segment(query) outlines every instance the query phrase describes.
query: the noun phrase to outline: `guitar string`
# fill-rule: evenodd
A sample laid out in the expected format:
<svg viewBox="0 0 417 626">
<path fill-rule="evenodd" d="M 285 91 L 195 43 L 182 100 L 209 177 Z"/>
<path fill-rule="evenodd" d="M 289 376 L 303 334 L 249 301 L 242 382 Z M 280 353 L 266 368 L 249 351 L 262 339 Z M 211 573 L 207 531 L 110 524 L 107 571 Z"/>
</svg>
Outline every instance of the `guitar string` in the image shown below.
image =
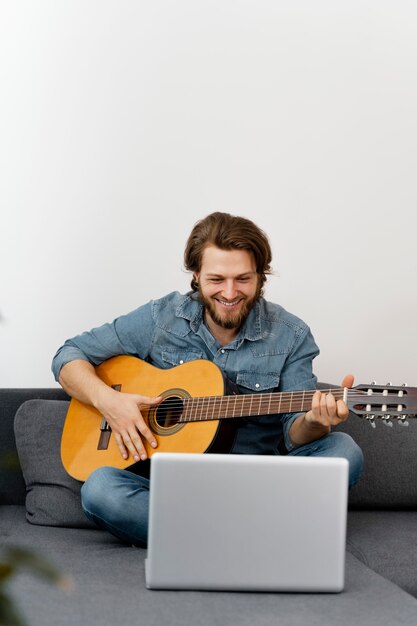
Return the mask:
<svg viewBox="0 0 417 626">
<path fill-rule="evenodd" d="M 291 403 L 297 400 L 312 398 L 316 391 L 323 393 L 332 393 L 332 395 L 339 398 L 343 398 L 345 392 L 345 388 L 330 388 L 328 389 L 279 392 L 268 392 L 264 393 L 260 392 L 252 394 L 211 396 L 191 397 L 172 396 L 162 400 L 162 402 L 175 401 L 183 401 L 192 404 L 197 404 L 199 409 L 206 404 L 209 405 L 218 402 L 230 402 L 230 398 L 234 398 L 236 403 L 248 403 L 251 397 L 254 402 L 287 402 Z M 378 396 L 387 401 L 405 401 L 405 395 L 400 397 L 397 393 L 392 393 L 385 397 L 380 393 L 376 393 L 369 395 L 363 390 L 351 389 L 347 388 L 347 394 L 350 399 L 356 395 L 358 400 L 367 398 L 375 400 Z M 148 405 L 143 404 L 142 407 L 146 408 Z"/>
<path fill-rule="evenodd" d="M 229 410 L 230 403 L 233 402 L 236 408 L 246 404 L 250 401 L 257 407 L 266 405 L 292 406 L 293 404 L 306 403 L 313 399 L 314 392 L 301 392 L 298 394 L 284 391 L 283 395 L 279 394 L 247 394 L 240 396 L 236 395 L 214 396 L 196 397 L 182 398 L 178 396 L 169 397 L 162 401 L 159 411 L 165 408 L 170 411 L 172 406 L 179 402 L 183 408 L 198 411 L 214 409 L 216 404 L 227 405 L 226 409 Z M 349 399 L 358 402 L 367 400 L 371 401 L 373 397 L 366 394 L 348 392 Z M 335 399 L 342 399 L 344 395 L 344 390 L 338 391 L 334 390 L 323 390 L 323 392 L 332 391 Z M 388 404 L 393 398 L 383 396 L 384 402 Z M 404 402 L 403 396 L 396 398 L 397 405 L 401 399 Z M 147 409 L 149 405 L 142 404 L 141 409 Z"/>
<path fill-rule="evenodd" d="M 278 401 L 272 402 L 269 398 L 269 394 L 258 394 L 258 396 L 266 396 L 259 399 L 256 403 L 257 410 L 251 414 L 246 411 L 242 411 L 241 415 L 234 415 L 244 408 L 243 405 L 245 400 L 249 400 L 247 396 L 211 396 L 199 398 L 169 398 L 165 401 L 165 405 L 161 406 L 159 410 L 159 420 L 165 424 L 170 423 L 182 423 L 208 421 L 223 419 L 230 419 L 242 417 L 255 417 L 267 414 L 280 414 L 288 412 L 297 412 L 298 407 L 293 407 L 291 400 Z M 230 398 L 235 398 L 239 401 L 241 406 L 233 406 L 233 415 L 222 415 L 222 409 L 226 409 L 229 413 L 229 407 L 215 407 L 216 402 L 225 404 Z M 200 418 L 194 416 L 186 417 L 182 417 L 187 411 L 200 413 L 204 412 L 204 409 L 214 411 L 216 409 L 217 415 L 209 418 L 208 415 Z M 359 393 L 349 392 L 350 399 L 355 398 L 357 403 L 365 404 L 364 400 L 373 400 L 370 396 Z M 398 403 L 390 404 L 387 403 L 387 408 L 389 407 L 391 411 L 397 411 Z M 306 403 L 309 400 L 308 395 L 312 396 L 315 392 L 304 393 Z M 404 413 L 405 408 L 402 408 L 397 414 Z M 392 399 L 384 396 L 384 402 Z M 195 400 L 199 400 L 194 408 L 193 404 Z M 374 408 L 374 413 L 379 411 Z M 183 402 L 190 406 L 184 406 Z M 338 390 L 332 389 L 333 392 Z M 397 400 L 401 400 L 400 396 Z"/>
<path fill-rule="evenodd" d="M 271 398 L 271 401 L 280 401 L 280 397 L 284 402 L 290 395 L 293 400 L 297 400 L 301 398 L 310 396 L 312 397 L 317 390 L 307 390 L 305 391 L 271 392 L 262 393 L 246 394 L 239 395 L 235 394 L 231 395 L 191 397 L 182 398 L 179 396 L 171 396 L 171 398 L 167 398 L 165 401 L 175 398 L 182 401 L 199 403 L 200 405 L 206 403 L 208 404 L 217 401 L 224 401 L 230 398 L 236 398 L 236 402 L 248 402 L 251 397 L 258 400 L 267 401 Z M 327 393 L 332 392 L 333 395 L 340 395 L 342 398 L 344 394 L 344 388 L 335 388 L 331 389 L 318 390 L 322 393 Z M 149 405 L 141 405 L 145 407 Z"/>
<path fill-rule="evenodd" d="M 216 403 L 229 405 L 232 401 L 235 406 L 247 404 L 250 399 L 259 406 L 266 403 L 270 405 L 279 403 L 280 406 L 290 405 L 302 399 L 307 403 L 313 396 L 315 391 L 307 391 L 303 392 L 297 392 L 265 393 L 238 395 L 212 396 L 193 397 L 183 398 L 176 396 L 169 397 L 162 401 L 160 410 L 166 407 L 167 410 L 171 410 L 169 406 L 165 406 L 170 403 L 173 404 L 180 402 L 183 407 L 186 403 L 185 409 L 198 410 L 213 408 Z M 334 390 L 323 390 L 323 392 L 334 391 L 333 396 L 342 398 L 344 394 L 344 390 Z M 149 405 L 142 404 L 140 408 L 147 409 Z"/>
<path fill-rule="evenodd" d="M 257 393 L 251 394 L 212 396 L 190 397 L 181 398 L 180 396 L 175 396 L 165 399 L 165 402 L 176 399 L 190 403 L 196 403 L 200 407 L 205 404 L 211 404 L 215 402 L 227 401 L 228 399 L 235 398 L 238 403 L 247 403 L 251 398 L 257 402 L 292 402 L 296 400 L 312 398 L 316 391 L 321 391 L 321 393 L 332 393 L 333 396 L 343 398 L 345 392 L 345 388 L 332 388 L 330 389 L 299 391 Z M 350 390 L 348 387 L 347 392 L 348 397 L 351 398 L 356 395 L 357 399 L 363 399 L 367 398 L 371 399 L 379 396 L 388 401 L 401 400 L 405 401 L 405 396 L 400 396 L 394 393 L 384 397 L 382 393 L 375 393 L 369 396 L 365 391 L 359 390 Z"/>
</svg>

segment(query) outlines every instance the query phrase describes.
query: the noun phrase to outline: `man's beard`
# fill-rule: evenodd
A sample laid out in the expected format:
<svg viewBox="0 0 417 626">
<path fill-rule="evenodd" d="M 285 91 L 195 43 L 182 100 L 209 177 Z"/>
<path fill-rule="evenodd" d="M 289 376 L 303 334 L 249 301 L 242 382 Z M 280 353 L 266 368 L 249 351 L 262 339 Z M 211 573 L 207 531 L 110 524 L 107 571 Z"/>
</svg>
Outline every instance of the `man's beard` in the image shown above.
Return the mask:
<svg viewBox="0 0 417 626">
<path fill-rule="evenodd" d="M 241 327 L 246 320 L 255 303 L 261 295 L 261 287 L 258 285 L 255 295 L 251 298 L 247 299 L 247 297 L 243 295 L 244 301 L 242 306 L 238 313 L 229 312 L 229 313 L 225 312 L 223 315 L 219 314 L 214 305 L 211 298 L 205 297 L 203 293 L 199 290 L 199 298 L 204 306 L 206 311 L 210 316 L 214 323 L 225 329 L 237 329 Z"/>
</svg>

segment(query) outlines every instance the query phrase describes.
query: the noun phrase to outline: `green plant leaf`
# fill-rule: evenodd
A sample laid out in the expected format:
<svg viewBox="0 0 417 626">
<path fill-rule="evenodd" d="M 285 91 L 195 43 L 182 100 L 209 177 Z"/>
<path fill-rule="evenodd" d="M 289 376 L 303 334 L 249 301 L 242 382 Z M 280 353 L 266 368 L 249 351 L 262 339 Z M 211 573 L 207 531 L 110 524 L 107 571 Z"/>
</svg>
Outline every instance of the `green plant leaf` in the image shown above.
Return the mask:
<svg viewBox="0 0 417 626">
<path fill-rule="evenodd" d="M 4 594 L 0 591 L 0 626 L 27 626 L 27 624 L 16 608 L 13 602 Z"/>
<path fill-rule="evenodd" d="M 16 452 L 10 452 L 0 457 L 0 469 L 11 470 L 15 471 L 20 469 L 20 464 L 18 456 Z"/>
<path fill-rule="evenodd" d="M 0 561 L 0 584 L 1 584 L 14 573 L 14 571 L 13 566 L 9 563 L 1 563 Z"/>
<path fill-rule="evenodd" d="M 30 549 L 24 548 L 17 546 L 6 546 L 1 550 L 2 556 L 2 562 L 0 562 L 0 626 L 27 626 L 26 622 L 17 609 L 11 597 L 1 590 L 7 579 L 21 571 L 28 571 L 33 574 L 38 575 L 43 579 L 54 584 L 66 591 L 72 589 L 72 583 L 70 579 L 62 575 L 47 559 Z"/>
<path fill-rule="evenodd" d="M 60 585 L 65 580 L 61 573 L 46 559 L 32 550 L 15 546 L 11 546 L 6 549 L 6 562 L 12 564 L 14 570 L 28 570 L 38 575 L 45 580 L 54 584 Z"/>
</svg>

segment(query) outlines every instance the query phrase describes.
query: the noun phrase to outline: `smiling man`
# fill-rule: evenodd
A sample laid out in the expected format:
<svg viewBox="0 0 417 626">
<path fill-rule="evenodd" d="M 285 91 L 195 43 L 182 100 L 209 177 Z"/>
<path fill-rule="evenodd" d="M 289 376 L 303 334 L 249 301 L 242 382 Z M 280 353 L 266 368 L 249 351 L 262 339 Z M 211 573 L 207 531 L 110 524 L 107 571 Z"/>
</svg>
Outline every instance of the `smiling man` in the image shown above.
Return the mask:
<svg viewBox="0 0 417 626">
<path fill-rule="evenodd" d="M 316 389 L 316 379 L 312 370 L 312 361 L 319 352 L 309 328 L 304 322 L 281 307 L 264 299 L 263 291 L 267 276 L 271 271 L 272 251 L 265 233 L 248 219 L 215 212 L 197 223 L 189 236 L 184 255 L 185 266 L 192 274 L 191 291 L 184 295 L 175 292 L 144 305 L 110 323 L 67 340 L 54 357 L 52 368 L 56 378 L 69 395 L 98 409 L 110 425 L 122 456 L 138 462 L 147 458 L 144 440 L 157 449 L 157 441 L 142 416 L 139 407 L 144 404 L 157 405 L 162 399 L 114 391 L 96 375 L 94 366 L 115 355 L 129 354 L 143 359 L 160 368 L 168 368 L 197 359 L 207 359 L 215 363 L 242 393 L 308 390 Z M 290 413 L 246 418 L 239 423 L 231 452 L 237 454 L 279 454 L 346 457 L 349 462 L 349 485 L 354 485 L 361 475 L 363 463 L 362 451 L 349 436 L 331 429 L 347 419 L 349 410 L 343 401 L 317 391 L 313 397 L 311 409 L 305 413 Z M 147 541 L 149 480 L 145 477 L 126 470 L 104 467 L 92 473 L 82 487 L 82 506 L 88 518 L 129 544 L 145 546 Z M 341 385 L 351 386 L 354 378 L 347 375 Z"/>
<path fill-rule="evenodd" d="M 205 310 L 205 321 L 212 334 L 225 344 L 229 343 L 236 335 L 260 295 L 261 288 L 253 255 L 245 250 L 223 250 L 212 245 L 208 245 L 204 250 L 201 262 L 201 270 L 195 273 L 195 280 L 199 286 L 199 296 Z"/>
</svg>

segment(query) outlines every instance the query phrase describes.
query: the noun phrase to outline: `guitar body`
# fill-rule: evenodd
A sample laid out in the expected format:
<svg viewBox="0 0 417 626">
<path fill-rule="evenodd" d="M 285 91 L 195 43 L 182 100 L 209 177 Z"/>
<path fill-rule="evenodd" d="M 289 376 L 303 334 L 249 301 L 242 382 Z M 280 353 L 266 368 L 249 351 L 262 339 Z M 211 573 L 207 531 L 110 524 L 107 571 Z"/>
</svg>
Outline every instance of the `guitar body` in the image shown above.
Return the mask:
<svg viewBox="0 0 417 626">
<path fill-rule="evenodd" d="M 232 423 L 228 420 L 215 420 L 187 423 L 180 423 L 171 416 L 171 423 L 165 423 L 167 402 L 175 402 L 179 399 L 192 397 L 221 396 L 226 392 L 225 380 L 219 368 L 210 361 L 197 360 L 169 369 L 159 369 L 137 358 L 129 356 L 117 356 L 106 361 L 95 368 L 98 376 L 107 384 L 122 392 L 152 396 L 162 396 L 163 400 L 159 407 L 165 407 L 165 411 L 158 411 L 158 407 L 141 408 L 142 415 L 153 432 L 159 445 L 155 450 L 143 439 L 149 459 L 156 452 L 229 452 L 233 443 L 237 423 Z M 97 467 L 108 466 L 124 469 L 132 465 L 133 461 L 131 457 L 127 459 L 122 458 L 114 437 L 104 419 L 94 407 L 72 398 L 64 426 L 61 444 L 61 458 L 66 471 L 77 480 L 84 481 Z"/>
</svg>

